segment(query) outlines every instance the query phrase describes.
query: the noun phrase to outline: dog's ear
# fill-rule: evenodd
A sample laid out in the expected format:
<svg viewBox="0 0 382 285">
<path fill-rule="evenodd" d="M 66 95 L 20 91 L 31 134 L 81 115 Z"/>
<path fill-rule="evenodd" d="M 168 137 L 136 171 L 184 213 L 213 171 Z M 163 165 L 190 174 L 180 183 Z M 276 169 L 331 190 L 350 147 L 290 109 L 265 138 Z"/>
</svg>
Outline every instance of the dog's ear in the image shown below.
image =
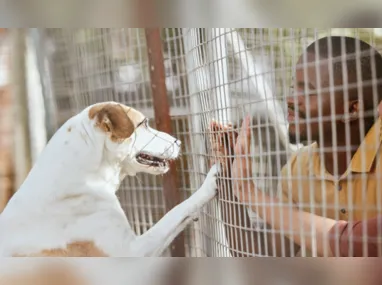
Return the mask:
<svg viewBox="0 0 382 285">
<path fill-rule="evenodd" d="M 100 104 L 93 107 L 89 110 L 89 117 L 91 120 L 95 119 L 96 125 L 98 127 L 105 132 L 110 134 L 111 140 L 118 142 L 120 142 L 128 138 L 134 133 L 135 127 L 128 115 L 128 110 L 125 110 L 121 105 L 117 104 L 106 103 L 104 104 Z"/>
</svg>

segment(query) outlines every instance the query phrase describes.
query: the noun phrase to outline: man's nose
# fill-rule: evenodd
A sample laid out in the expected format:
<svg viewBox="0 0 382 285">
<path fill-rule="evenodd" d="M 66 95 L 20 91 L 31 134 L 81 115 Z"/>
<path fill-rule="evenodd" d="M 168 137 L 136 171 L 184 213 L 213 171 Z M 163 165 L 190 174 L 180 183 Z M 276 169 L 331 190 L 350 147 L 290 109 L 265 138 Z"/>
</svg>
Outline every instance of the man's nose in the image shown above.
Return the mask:
<svg viewBox="0 0 382 285">
<path fill-rule="evenodd" d="M 304 95 L 302 94 L 298 94 L 294 92 L 288 96 L 286 101 L 289 108 L 290 107 L 299 106 L 303 105 L 304 101 Z"/>
</svg>

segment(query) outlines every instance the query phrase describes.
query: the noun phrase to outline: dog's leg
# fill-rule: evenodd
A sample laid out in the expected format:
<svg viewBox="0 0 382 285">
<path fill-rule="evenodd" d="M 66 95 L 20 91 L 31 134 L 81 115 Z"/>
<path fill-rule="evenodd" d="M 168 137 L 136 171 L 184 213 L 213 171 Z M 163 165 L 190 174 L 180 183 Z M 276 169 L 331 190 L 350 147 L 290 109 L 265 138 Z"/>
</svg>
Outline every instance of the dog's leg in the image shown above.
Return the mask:
<svg viewBox="0 0 382 285">
<path fill-rule="evenodd" d="M 200 208 L 201 208 L 212 199 L 215 197 L 217 189 L 217 174 L 219 169 L 219 165 L 214 165 L 210 170 L 205 180 L 202 185 L 193 195 L 171 210 L 159 221 L 145 233 L 134 240 L 129 248 L 129 256 L 133 256 L 137 257 L 144 256 L 160 256 L 163 252 L 180 232 L 184 230 L 187 225 L 195 216 Z"/>
</svg>

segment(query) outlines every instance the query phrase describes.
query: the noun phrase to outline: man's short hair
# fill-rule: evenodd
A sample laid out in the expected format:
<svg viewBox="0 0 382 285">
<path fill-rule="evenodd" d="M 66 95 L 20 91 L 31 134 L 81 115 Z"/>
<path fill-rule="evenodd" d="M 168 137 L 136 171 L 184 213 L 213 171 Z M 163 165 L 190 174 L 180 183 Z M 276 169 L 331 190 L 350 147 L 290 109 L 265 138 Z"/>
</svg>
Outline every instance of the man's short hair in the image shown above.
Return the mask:
<svg viewBox="0 0 382 285">
<path fill-rule="evenodd" d="M 306 52 L 309 53 L 318 54 L 320 59 L 332 59 L 333 75 L 334 79 L 338 80 L 344 85 L 343 74 L 343 62 L 346 62 L 347 75 L 348 79 L 348 83 L 353 83 L 362 84 L 364 96 L 368 97 L 369 100 L 373 101 L 373 81 L 372 83 L 373 77 L 376 81 L 376 88 L 378 101 L 382 100 L 382 56 L 376 49 L 367 43 L 359 39 L 345 36 L 329 36 L 318 39 L 306 48 Z M 361 83 L 357 79 L 357 74 L 358 70 L 360 73 Z M 355 86 L 350 89 L 357 88 L 357 86 Z M 359 67 L 356 66 L 358 61 Z"/>
</svg>

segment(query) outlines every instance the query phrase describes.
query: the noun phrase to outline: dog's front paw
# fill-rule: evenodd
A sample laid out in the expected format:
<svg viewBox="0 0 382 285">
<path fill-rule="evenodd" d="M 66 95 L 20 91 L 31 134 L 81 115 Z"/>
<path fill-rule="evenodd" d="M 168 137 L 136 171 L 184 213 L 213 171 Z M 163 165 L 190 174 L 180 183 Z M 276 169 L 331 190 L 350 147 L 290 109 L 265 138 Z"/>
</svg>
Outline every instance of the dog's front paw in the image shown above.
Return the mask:
<svg viewBox="0 0 382 285">
<path fill-rule="evenodd" d="M 214 164 L 209 171 L 205 180 L 201 188 L 203 188 L 201 190 L 211 199 L 216 195 L 217 191 L 217 176 L 220 170 L 220 164 L 218 163 L 216 164 Z"/>
<path fill-rule="evenodd" d="M 194 221 L 198 221 L 198 210 L 215 197 L 217 193 L 217 176 L 220 170 L 220 164 L 216 164 L 211 167 L 211 168 L 207 175 L 207 176 L 202 185 L 191 198 L 192 200 L 195 205 L 195 210 L 192 210 L 189 214 Z"/>
</svg>

